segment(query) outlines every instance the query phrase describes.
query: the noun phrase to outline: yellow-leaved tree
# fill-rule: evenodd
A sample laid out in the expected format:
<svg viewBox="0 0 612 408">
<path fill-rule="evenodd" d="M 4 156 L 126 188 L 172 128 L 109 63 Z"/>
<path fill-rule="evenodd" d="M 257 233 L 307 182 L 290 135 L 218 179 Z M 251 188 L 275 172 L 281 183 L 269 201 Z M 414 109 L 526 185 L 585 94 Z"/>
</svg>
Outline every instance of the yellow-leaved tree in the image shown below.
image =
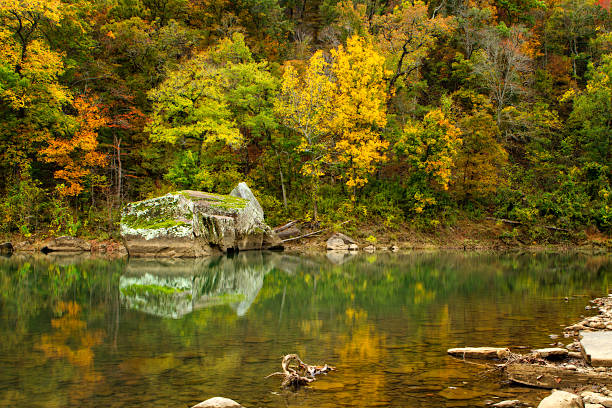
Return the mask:
<svg viewBox="0 0 612 408">
<path fill-rule="evenodd" d="M 0 0 L 0 110 L 2 117 L 0 124 L 0 177 L 12 177 L 29 167 L 41 145 L 54 137 L 53 133 L 62 127 L 64 106 L 70 103 L 71 95 L 67 88 L 60 84 L 59 78 L 64 72 L 65 68 L 62 54 L 51 49 L 44 30 L 58 26 L 63 14 L 63 3 L 59 0 Z"/>
<path fill-rule="evenodd" d="M 336 86 L 333 101 L 334 113 L 331 117 L 330 130 L 338 136 L 334 149 L 337 159 L 345 171 L 343 176 L 348 186 L 353 188 L 353 199 L 355 199 L 356 188 L 365 185 L 368 181 L 367 176 L 375 171 L 375 165 L 385 160 L 384 152 L 390 144 L 381 137 L 383 129 L 387 121 L 386 101 L 388 97 L 384 78 L 386 74 L 384 67 L 385 59 L 373 49 L 372 44 L 357 36 L 348 39 L 346 48 L 342 46 L 332 52 L 333 62 L 332 71 Z"/>
<path fill-rule="evenodd" d="M 384 58 L 375 51 L 370 43 L 357 35 L 347 39 L 347 44 L 331 51 L 331 60 L 327 62 L 321 50 L 313 55 L 303 73 L 298 72 L 293 66 L 288 65 L 283 76 L 281 90 L 275 109 L 283 124 L 298 133 L 301 139 L 298 150 L 306 156 L 301 172 L 310 179 L 312 195 L 314 218 L 317 218 L 317 199 L 319 179 L 324 173 L 324 165 L 335 164 L 343 171 L 341 176 L 353 190 L 353 199 L 357 188 L 367 183 L 367 176 L 375 170 L 375 165 L 385 159 L 384 151 L 389 145 L 381 136 L 386 122 L 386 108 L 387 96 L 385 80 Z"/>
<path fill-rule="evenodd" d="M 275 111 L 285 126 L 299 134 L 301 140 L 298 149 L 307 157 L 301 168 L 302 174 L 310 179 L 313 210 L 313 216 L 316 222 L 318 215 L 317 200 L 318 194 L 319 178 L 322 174 L 323 163 L 328 162 L 333 140 L 328 126 L 331 121 L 333 97 L 335 90 L 335 85 L 330 77 L 329 65 L 325 60 L 322 51 L 318 51 L 311 57 L 308 65 L 301 75 L 291 64 L 286 67 L 282 80 L 281 92 L 275 106 Z"/>
</svg>

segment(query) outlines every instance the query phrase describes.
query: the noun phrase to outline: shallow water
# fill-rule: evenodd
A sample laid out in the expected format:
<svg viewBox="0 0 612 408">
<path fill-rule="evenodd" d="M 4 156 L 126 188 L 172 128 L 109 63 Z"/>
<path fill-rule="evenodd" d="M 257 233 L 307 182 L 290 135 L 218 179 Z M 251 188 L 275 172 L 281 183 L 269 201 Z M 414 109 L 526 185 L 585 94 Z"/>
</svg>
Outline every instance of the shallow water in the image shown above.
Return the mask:
<svg viewBox="0 0 612 408">
<path fill-rule="evenodd" d="M 578 320 L 591 297 L 608 294 L 612 280 L 612 260 L 606 255 L 528 253 L 520 254 L 443 252 L 314 257 L 272 253 L 244 253 L 232 258 L 217 258 L 193 261 L 116 261 L 72 257 L 0 258 L 0 407 L 187 407 L 213 396 L 226 396 L 250 407 L 327 407 L 348 406 L 371 407 L 483 407 L 487 401 L 518 398 L 533 403 L 547 392 L 513 386 L 483 366 L 468 364 L 445 355 L 448 347 L 481 346 L 543 347 L 563 339 L 562 327 Z M 279 390 L 279 378 L 264 379 L 266 375 L 279 369 L 281 355 L 296 352 L 307 362 L 335 364 L 337 371 L 321 378 L 309 388 L 293 393 Z"/>
</svg>

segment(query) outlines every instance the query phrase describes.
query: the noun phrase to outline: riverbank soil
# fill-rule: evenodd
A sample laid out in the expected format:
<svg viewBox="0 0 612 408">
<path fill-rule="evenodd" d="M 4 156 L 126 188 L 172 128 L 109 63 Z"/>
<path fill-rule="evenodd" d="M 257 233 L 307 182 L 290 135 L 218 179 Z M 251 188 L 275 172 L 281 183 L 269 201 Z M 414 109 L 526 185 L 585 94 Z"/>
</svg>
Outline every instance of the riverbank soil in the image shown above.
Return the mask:
<svg viewBox="0 0 612 408">
<path fill-rule="evenodd" d="M 408 224 L 388 225 L 371 223 L 367 224 L 347 223 L 339 227 L 337 231 L 347 234 L 359 243 L 360 248 L 371 245 L 379 249 L 390 248 L 395 245 L 400 249 L 495 249 L 501 250 L 518 248 L 525 249 L 579 249 L 612 250 L 612 237 L 593 229 L 570 233 L 546 230 L 536 233 L 524 227 L 519 227 L 500 221 L 487 219 L 476 222 L 467 220 L 458 221 L 455 225 L 426 230 L 414 228 Z M 284 242 L 285 249 L 296 251 L 325 250 L 325 244 L 334 229 L 333 227 L 305 238 Z M 300 229 L 302 236 L 324 228 L 303 223 Z"/>
<path fill-rule="evenodd" d="M 386 250 L 395 246 L 400 250 L 420 249 L 501 250 L 521 249 L 546 250 L 583 250 L 612 251 L 612 237 L 593 229 L 571 232 L 549 230 L 545 228 L 534 231 L 524 226 L 518 226 L 491 219 L 476 220 L 460 220 L 451 226 L 444 226 L 428 229 L 417 228 L 406 223 L 389 225 L 382 223 L 359 223 L 351 221 L 335 225 L 323 225 L 297 221 L 294 236 L 286 237 L 283 245 L 286 250 L 297 252 L 316 252 L 325 251 L 327 239 L 335 232 L 342 232 L 354 239 L 358 244 L 359 249 L 373 246 L 375 250 Z M 11 242 L 17 251 L 39 251 L 51 234 L 40 234 L 27 237 L 17 234 L 0 236 L 0 242 Z M 81 236 L 90 242 L 92 253 L 109 254 L 125 254 L 123 243 L 119 238 L 100 240 L 93 236 Z"/>
</svg>

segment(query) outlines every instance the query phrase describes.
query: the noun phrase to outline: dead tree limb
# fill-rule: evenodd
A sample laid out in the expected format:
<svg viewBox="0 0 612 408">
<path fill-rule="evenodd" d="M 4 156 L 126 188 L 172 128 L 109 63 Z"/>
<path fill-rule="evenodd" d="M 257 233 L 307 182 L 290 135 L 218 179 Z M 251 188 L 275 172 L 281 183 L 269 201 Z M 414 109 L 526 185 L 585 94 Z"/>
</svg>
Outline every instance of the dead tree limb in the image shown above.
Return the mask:
<svg viewBox="0 0 612 408">
<path fill-rule="evenodd" d="M 293 226 L 299 222 L 301 220 L 294 220 L 278 227 L 274 228 L 274 232 L 278 233 L 279 232 L 283 231 Z"/>
<path fill-rule="evenodd" d="M 306 385 L 316 380 L 315 376 L 335 370 L 335 367 L 331 367 L 326 364 L 323 366 L 316 366 L 307 364 L 302 361 L 297 354 L 288 354 L 283 357 L 281 364 L 282 372 L 276 372 L 264 377 L 269 378 L 273 376 L 283 376 L 282 387 L 297 387 Z"/>
<path fill-rule="evenodd" d="M 508 224 L 513 225 L 528 225 L 524 223 L 523 222 L 505 219 L 496 218 L 492 217 L 486 217 L 487 220 L 491 220 Z M 555 231 L 567 232 L 571 232 L 567 229 L 554 226 L 543 226 L 544 228 Z"/>
<path fill-rule="evenodd" d="M 323 232 L 330 230 L 333 227 L 330 227 L 322 229 L 312 232 L 296 237 L 289 238 L 282 240 L 281 239 L 281 243 L 287 242 L 304 238 Z M 343 225 L 349 222 L 350 222 L 350 220 L 346 220 L 348 221 L 345 221 L 338 225 Z"/>
</svg>

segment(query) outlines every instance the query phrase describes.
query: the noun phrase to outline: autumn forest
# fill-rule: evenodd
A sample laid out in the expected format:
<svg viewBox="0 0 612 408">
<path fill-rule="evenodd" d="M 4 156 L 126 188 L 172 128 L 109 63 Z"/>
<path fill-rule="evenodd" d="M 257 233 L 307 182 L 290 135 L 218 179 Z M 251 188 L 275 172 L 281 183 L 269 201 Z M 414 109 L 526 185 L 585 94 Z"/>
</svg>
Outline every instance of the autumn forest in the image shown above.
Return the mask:
<svg viewBox="0 0 612 408">
<path fill-rule="evenodd" d="M 609 235 L 612 229 L 612 17 L 608 8 L 587 0 L 353 0 L 0 0 L 0 235 L 70 234 L 106 239 L 116 237 L 121 208 L 128 202 L 183 189 L 228 193 L 239 181 L 246 181 L 260 200 L 271 226 L 299 218 L 325 226 L 351 219 L 355 225 L 375 224 L 391 229 L 405 222 L 420 230 L 434 230 L 465 220 L 476 223 L 485 218 L 511 220 L 525 226 L 535 241 L 552 232 L 541 225 L 555 225 L 559 240 L 584 230 Z"/>
</svg>

